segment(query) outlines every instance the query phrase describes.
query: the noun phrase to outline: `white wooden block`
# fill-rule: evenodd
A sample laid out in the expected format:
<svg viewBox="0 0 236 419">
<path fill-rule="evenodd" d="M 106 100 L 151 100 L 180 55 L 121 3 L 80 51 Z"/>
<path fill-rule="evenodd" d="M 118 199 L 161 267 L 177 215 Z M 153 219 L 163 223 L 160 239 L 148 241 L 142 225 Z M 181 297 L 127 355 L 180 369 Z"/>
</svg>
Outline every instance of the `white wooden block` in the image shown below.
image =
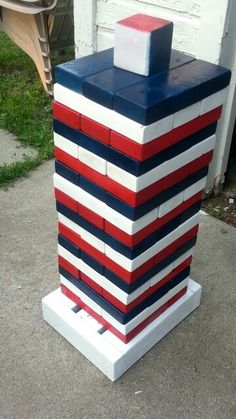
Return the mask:
<svg viewBox="0 0 236 419">
<path fill-rule="evenodd" d="M 199 306 L 201 297 L 201 286 L 190 279 L 187 293 L 150 324 L 139 334 L 126 345 L 110 332 L 106 331 L 100 335 L 99 331 L 105 329 L 97 321 L 84 314 L 84 309 L 76 313 L 73 310 L 77 305 L 68 306 L 68 299 L 62 294 L 60 288 L 46 296 L 42 301 L 43 315 L 44 319 L 77 349 L 105 374 L 110 380 L 115 381 L 129 368 L 188 315 Z M 93 321 L 94 327 L 91 324 Z"/>
<path fill-rule="evenodd" d="M 80 188 L 79 188 L 74 184 L 56 173 L 54 173 L 53 178 L 54 183 L 54 187 L 58 189 L 68 195 L 72 198 L 78 201 L 80 198 Z"/>
<path fill-rule="evenodd" d="M 203 145 L 202 143 L 202 154 L 205 154 L 209 152 L 210 151 L 214 150 L 216 141 L 216 135 L 212 135 L 212 136 L 208 138 L 208 141 L 205 141 Z"/>
<path fill-rule="evenodd" d="M 56 101 L 90 118 L 127 137 L 140 144 L 143 144 L 151 141 L 172 130 L 173 126 L 173 114 L 166 117 L 158 121 L 146 126 L 138 123 L 116 112 L 94 102 L 78 93 L 74 92 L 67 88 L 59 84 L 54 84 L 54 97 Z"/>
<path fill-rule="evenodd" d="M 172 272 L 173 268 L 173 263 L 172 263 L 169 265 L 161 271 L 152 277 L 150 281 L 151 281 L 151 287 L 152 287 L 162 280 L 165 277 L 171 272 Z"/>
<path fill-rule="evenodd" d="M 179 265 L 186 260 L 191 256 L 192 256 L 193 250 L 195 246 L 194 246 L 186 252 L 174 261 L 172 265 L 173 265 L 173 269 L 174 269 Z"/>
<path fill-rule="evenodd" d="M 60 273 L 60 283 L 63 285 L 76 295 L 80 298 L 81 298 L 82 293 L 79 288 L 74 285 L 62 275 Z"/>
<path fill-rule="evenodd" d="M 77 287 L 75 286 L 62 275 L 60 275 L 60 280 L 62 284 L 66 286 L 69 290 L 77 296 L 88 306 L 95 312 L 99 315 L 101 316 L 102 314 L 102 308 L 95 302 L 84 293 Z"/>
<path fill-rule="evenodd" d="M 95 212 L 102 217 L 104 217 L 104 215 L 106 208 L 106 204 L 87 192 L 81 189 L 79 191 L 79 197 L 78 202 L 80 203 L 87 208 Z"/>
<path fill-rule="evenodd" d="M 135 192 L 137 191 L 137 183 L 138 177 L 135 176 L 109 162 L 107 164 L 107 176 L 122 185 L 123 185 L 127 188 Z"/>
<path fill-rule="evenodd" d="M 204 177 L 189 187 L 184 191 L 184 201 L 185 201 L 190 198 L 197 193 L 203 190 L 205 186 L 206 182 L 206 177 Z"/>
<path fill-rule="evenodd" d="M 173 128 L 176 128 L 196 118 L 200 115 L 201 107 L 202 102 L 200 101 L 198 102 L 193 104 L 179 111 L 174 114 L 174 121 Z"/>
<path fill-rule="evenodd" d="M 124 335 L 128 334 L 130 332 L 147 318 L 151 313 L 150 308 L 148 307 L 140 313 L 134 318 L 129 322 L 125 324 L 122 324 L 119 322 L 107 312 L 103 309 L 102 310 L 102 317 L 111 325 L 121 333 Z"/>
<path fill-rule="evenodd" d="M 62 136 L 54 132 L 54 145 L 75 158 L 78 159 L 79 152 L 79 148 L 78 145 L 69 140 Z"/>
<path fill-rule="evenodd" d="M 168 172 L 168 164 L 169 163 L 165 162 L 146 173 L 138 177 L 136 183 L 136 191 L 138 191 L 138 192 L 156 182 L 166 176 L 167 176 Z"/>
<path fill-rule="evenodd" d="M 66 217 L 62 214 L 58 212 L 58 218 L 60 222 L 70 229 L 76 233 L 81 236 L 82 239 L 98 250 L 103 253 L 105 252 L 105 246 L 104 242 L 103 242 L 95 236 L 85 230 L 77 224 Z"/>
<path fill-rule="evenodd" d="M 119 21 L 115 25 L 114 65 L 122 69 L 142 75 L 147 76 L 154 74 L 158 71 L 163 71 L 168 68 L 171 46 L 173 26 L 171 22 L 151 16 L 149 16 L 142 14 L 137 14 Z M 166 48 L 163 49 L 163 43 Z"/>
<path fill-rule="evenodd" d="M 189 278 L 187 278 L 180 282 L 177 286 L 168 291 L 169 292 L 153 304 L 150 306 L 151 314 L 155 312 L 157 310 L 164 304 L 170 300 L 172 298 L 179 292 L 185 288 L 188 284 Z"/>
<path fill-rule="evenodd" d="M 58 213 L 58 220 L 67 227 L 79 235 L 81 235 L 81 230 L 82 230 L 80 226 L 74 222 L 69 219 L 59 212 Z"/>
<path fill-rule="evenodd" d="M 100 286 L 103 287 L 104 280 L 104 276 L 100 274 L 96 271 L 93 269 L 82 260 L 80 260 L 80 271 L 83 273 Z"/>
<path fill-rule="evenodd" d="M 79 270 L 80 270 L 81 264 L 81 260 L 75 256 L 70 252 L 67 250 L 62 246 L 58 244 L 58 254 L 65 259 Z"/>
<path fill-rule="evenodd" d="M 176 229 L 173 232 L 172 238 L 175 240 L 179 238 L 186 233 L 199 224 L 200 220 L 200 216 L 199 213 L 197 213 L 183 223 Z"/>
<path fill-rule="evenodd" d="M 173 129 L 174 118 L 174 114 L 172 114 L 166 117 L 147 126 L 142 126 L 141 132 L 143 133 L 142 140 L 142 144 L 145 144 L 169 132 Z"/>
<path fill-rule="evenodd" d="M 174 261 L 174 262 L 169 265 L 164 269 L 157 274 L 151 278 L 151 287 L 155 285 L 159 282 L 166 276 L 170 273 L 171 273 L 173 269 L 174 269 L 191 256 L 192 256 L 193 249 L 194 247 L 189 250 L 189 251 L 185 253 Z"/>
<path fill-rule="evenodd" d="M 106 160 L 87 150 L 81 147 L 79 147 L 79 157 L 78 157 L 81 162 L 90 167 L 94 170 L 104 175 L 106 175 L 106 168 L 107 164 Z"/>
<path fill-rule="evenodd" d="M 108 221 L 127 233 L 131 235 L 135 234 L 151 223 L 157 219 L 157 215 L 158 209 L 156 208 L 138 219 L 139 220 L 133 221 L 125 217 L 121 214 L 111 208 L 107 206 L 106 207 L 103 217 Z"/>
<path fill-rule="evenodd" d="M 139 74 L 149 76 L 148 53 L 150 42 L 150 34 L 142 31 L 138 31 L 124 26 L 117 22 L 115 25 L 115 37 L 114 60 L 114 65 L 125 70 Z M 132 48 L 130 45 L 132 39 Z"/>
<path fill-rule="evenodd" d="M 105 243 L 101 240 L 99 239 L 95 236 L 85 230 L 81 228 L 81 238 L 89 244 L 95 248 L 99 251 L 103 253 L 105 253 Z"/>
<path fill-rule="evenodd" d="M 177 207 L 183 202 L 184 198 L 184 192 L 180 192 L 180 193 L 176 195 L 159 206 L 158 214 L 158 218 L 160 218 Z"/>
<path fill-rule="evenodd" d="M 201 115 L 211 111 L 212 110 L 224 104 L 225 101 L 228 93 L 228 88 L 225 88 L 220 91 L 214 94 L 209 96 L 206 98 L 202 100 L 201 109 L 200 115 L 201 113 Z"/>
</svg>

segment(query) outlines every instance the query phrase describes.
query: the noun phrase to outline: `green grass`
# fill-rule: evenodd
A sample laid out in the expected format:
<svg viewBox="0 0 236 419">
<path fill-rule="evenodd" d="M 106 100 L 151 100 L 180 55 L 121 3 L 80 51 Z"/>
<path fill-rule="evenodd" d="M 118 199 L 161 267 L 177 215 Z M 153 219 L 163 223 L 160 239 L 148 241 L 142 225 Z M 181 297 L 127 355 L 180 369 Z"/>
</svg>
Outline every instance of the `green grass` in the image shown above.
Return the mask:
<svg viewBox="0 0 236 419">
<path fill-rule="evenodd" d="M 0 167 L 0 187 L 5 187 L 11 184 L 20 177 L 27 175 L 29 171 L 40 165 L 44 161 L 53 157 L 53 149 L 52 120 L 51 116 L 52 100 L 45 92 L 39 77 L 35 66 L 31 59 L 24 53 L 4 34 L 0 32 L 0 127 L 16 135 L 23 146 L 31 146 L 37 150 L 37 154 L 35 158 L 25 158 L 20 162 Z M 65 55 L 54 54 L 52 58 L 53 65 L 73 59 L 73 48 L 70 48 Z"/>
</svg>

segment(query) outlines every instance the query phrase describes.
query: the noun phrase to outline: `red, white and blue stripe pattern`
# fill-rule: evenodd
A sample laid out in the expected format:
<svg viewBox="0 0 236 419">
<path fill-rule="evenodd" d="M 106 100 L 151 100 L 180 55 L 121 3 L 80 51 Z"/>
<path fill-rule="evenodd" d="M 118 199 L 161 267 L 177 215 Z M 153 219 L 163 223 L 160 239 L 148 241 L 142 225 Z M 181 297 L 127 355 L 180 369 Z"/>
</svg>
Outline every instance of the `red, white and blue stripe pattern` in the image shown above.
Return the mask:
<svg viewBox="0 0 236 419">
<path fill-rule="evenodd" d="M 58 260 L 62 293 L 87 312 L 125 343 L 129 342 L 149 324 L 185 294 L 187 290 L 193 251 L 197 237 L 201 197 L 216 140 L 215 135 L 217 122 L 220 117 L 230 78 L 230 71 L 173 51 L 167 56 L 168 68 L 156 69 L 155 74 L 147 77 L 131 73 L 113 66 L 113 49 L 62 65 L 57 68 L 53 113 L 54 119 L 55 168 L 54 181 L 58 215 Z M 152 66 L 155 59 L 149 54 L 148 73 L 152 73 Z M 123 25 L 135 27 L 138 18 Z M 151 29 L 155 29 L 147 19 L 151 26 L 140 30 L 146 33 Z M 166 22 L 167 35 L 170 39 L 170 25 Z M 119 63 L 116 53 L 115 64 Z M 142 69 L 136 73 L 143 74 Z"/>
</svg>

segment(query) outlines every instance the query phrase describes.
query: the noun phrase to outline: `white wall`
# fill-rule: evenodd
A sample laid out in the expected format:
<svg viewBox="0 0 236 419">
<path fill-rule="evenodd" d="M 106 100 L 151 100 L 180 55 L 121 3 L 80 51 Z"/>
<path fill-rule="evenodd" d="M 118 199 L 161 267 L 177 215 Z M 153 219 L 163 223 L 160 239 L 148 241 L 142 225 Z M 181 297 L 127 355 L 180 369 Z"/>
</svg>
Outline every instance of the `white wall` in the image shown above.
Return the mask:
<svg viewBox="0 0 236 419">
<path fill-rule="evenodd" d="M 86 55 L 113 46 L 113 31 L 115 22 L 125 17 L 139 12 L 165 18 L 174 21 L 173 47 L 202 59 L 218 64 L 219 63 L 233 70 L 233 75 L 228 98 L 225 106 L 223 115 L 217 131 L 217 140 L 216 149 L 208 178 L 207 189 L 212 189 L 224 182 L 224 173 L 226 169 L 232 134 L 236 113 L 236 97 L 235 92 L 236 70 L 236 27 L 235 23 L 236 9 L 236 0 L 74 0 L 75 34 L 76 55 Z"/>
<path fill-rule="evenodd" d="M 195 55 L 198 47 L 198 42 L 201 12 L 201 5 L 204 0 L 109 0 L 74 0 L 75 10 L 75 38 L 77 55 L 83 55 L 113 46 L 113 31 L 115 22 L 123 18 L 136 13 L 141 12 L 168 19 L 174 21 L 174 38 L 173 47 L 191 54 Z M 93 17 L 93 22 L 91 22 L 91 14 Z"/>
</svg>

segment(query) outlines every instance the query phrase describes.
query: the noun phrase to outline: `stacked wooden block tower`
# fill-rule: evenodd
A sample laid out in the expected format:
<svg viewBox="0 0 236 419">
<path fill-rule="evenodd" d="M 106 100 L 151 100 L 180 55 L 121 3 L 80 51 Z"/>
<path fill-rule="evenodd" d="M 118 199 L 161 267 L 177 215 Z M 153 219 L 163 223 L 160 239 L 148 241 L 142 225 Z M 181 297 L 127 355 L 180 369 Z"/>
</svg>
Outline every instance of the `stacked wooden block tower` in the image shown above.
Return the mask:
<svg viewBox="0 0 236 419">
<path fill-rule="evenodd" d="M 231 73 L 224 68 L 198 60 L 171 49 L 173 23 L 164 20 L 142 15 L 136 15 L 117 23 L 115 31 L 115 47 L 59 66 L 56 70 L 54 113 L 55 169 L 54 181 L 58 215 L 58 236 L 60 288 L 43 300 L 44 318 L 106 374 L 113 380 L 117 378 L 170 330 L 200 304 L 201 287 L 189 278 L 192 254 L 197 238 L 201 197 L 214 147 L 217 121 L 220 117 Z"/>
</svg>

